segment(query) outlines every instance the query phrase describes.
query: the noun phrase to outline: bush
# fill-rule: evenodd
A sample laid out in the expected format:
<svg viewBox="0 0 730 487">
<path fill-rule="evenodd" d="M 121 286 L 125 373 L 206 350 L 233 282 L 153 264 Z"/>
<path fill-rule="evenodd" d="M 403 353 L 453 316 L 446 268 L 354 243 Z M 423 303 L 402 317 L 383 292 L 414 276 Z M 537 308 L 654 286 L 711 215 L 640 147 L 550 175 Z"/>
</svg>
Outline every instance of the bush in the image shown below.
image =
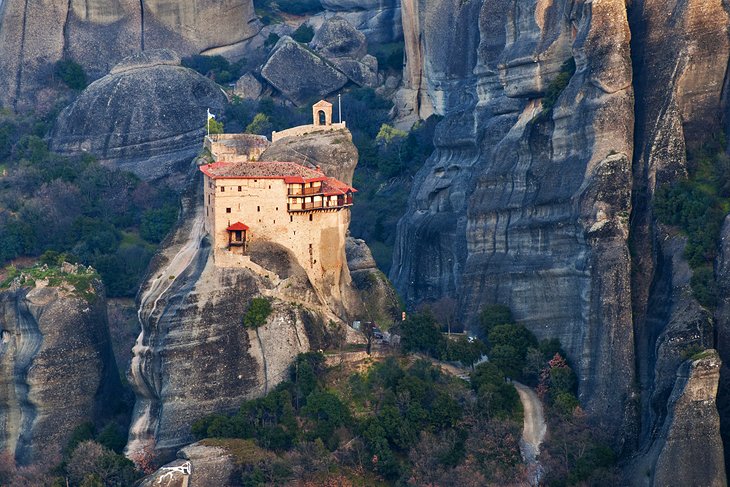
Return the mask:
<svg viewBox="0 0 730 487">
<path fill-rule="evenodd" d="M 497 304 L 486 306 L 481 312 L 479 316 L 479 321 L 481 330 L 484 336 L 488 336 L 489 333 L 494 326 L 504 324 L 513 323 L 514 321 L 509 307 L 502 305 Z"/>
<path fill-rule="evenodd" d="M 87 76 L 83 67 L 79 64 L 72 60 L 60 60 L 56 62 L 54 70 L 55 75 L 59 77 L 69 88 L 79 91 L 83 90 L 87 85 Z"/>
<path fill-rule="evenodd" d="M 246 328 L 255 329 L 265 324 L 272 311 L 271 302 L 265 298 L 253 298 L 250 303 L 247 311 L 243 319 L 243 323 Z"/>
<path fill-rule="evenodd" d="M 270 118 L 266 115 L 262 113 L 257 113 L 252 120 L 245 129 L 245 133 L 261 135 L 266 135 L 270 134 L 272 130 L 272 126 Z"/>
<path fill-rule="evenodd" d="M 404 352 L 422 352 L 433 357 L 440 358 L 446 350 L 446 339 L 442 334 L 438 325 L 433 315 L 429 312 L 415 314 L 410 316 L 400 325 L 401 343 L 401 347 Z"/>
<path fill-rule="evenodd" d="M 297 28 L 292 35 L 292 38 L 296 41 L 302 43 L 310 43 L 314 36 L 314 31 L 313 27 L 305 23 Z"/>
<path fill-rule="evenodd" d="M 576 70 L 575 60 L 572 57 L 564 62 L 558 74 L 549 85 L 544 96 L 542 101 L 543 113 L 547 113 L 551 111 L 556 103 L 559 97 L 567 86 L 569 82 Z"/>
<path fill-rule="evenodd" d="M 182 59 L 182 65 L 196 71 L 204 76 L 208 77 L 220 84 L 226 84 L 236 80 L 240 77 L 245 60 L 240 61 L 232 64 L 225 58 L 219 55 L 214 56 L 200 55 L 194 55 Z"/>
<path fill-rule="evenodd" d="M 146 240 L 153 243 L 158 243 L 162 241 L 169 232 L 177 220 L 178 214 L 178 210 L 177 206 L 171 205 L 167 205 L 159 209 L 150 209 L 144 212 L 142 216 L 142 221 L 140 227 L 140 236 Z"/>
<path fill-rule="evenodd" d="M 301 15 L 315 13 L 323 10 L 319 0 L 286 0 L 278 3 L 278 7 L 280 11 L 296 15 Z"/>
</svg>

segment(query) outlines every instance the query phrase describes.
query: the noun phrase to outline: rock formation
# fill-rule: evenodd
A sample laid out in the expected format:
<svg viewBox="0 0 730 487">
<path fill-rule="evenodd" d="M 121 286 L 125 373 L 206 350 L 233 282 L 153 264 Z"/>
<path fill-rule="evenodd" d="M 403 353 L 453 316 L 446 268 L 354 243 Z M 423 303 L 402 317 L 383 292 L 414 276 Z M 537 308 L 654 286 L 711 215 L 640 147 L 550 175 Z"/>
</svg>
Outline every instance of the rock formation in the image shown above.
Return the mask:
<svg viewBox="0 0 730 487">
<path fill-rule="evenodd" d="M 6 290 L 0 291 L 0 424 L 0 451 L 7 450 L 21 464 L 36 462 L 56 462 L 75 428 L 88 421 L 99 421 L 111 412 L 119 400 L 121 385 L 110 342 L 104 294 L 98 277 L 91 281 L 91 288 L 78 291 L 71 285 L 63 282 L 50 284 L 48 279 L 25 285 L 20 283 L 21 276 Z M 71 276 L 90 272 L 82 267 L 66 266 Z"/>
<path fill-rule="evenodd" d="M 167 50 L 155 50 L 138 54 L 125 59 L 113 68 L 110 74 L 93 83 L 69 106 L 59 116 L 51 136 L 51 149 L 64 154 L 89 153 L 116 167 L 130 171 L 147 180 L 166 178 L 182 186 L 185 173 L 190 169 L 190 161 L 200 150 L 200 142 L 204 135 L 207 108 L 219 114 L 226 103 L 226 97 L 215 83 L 191 70 L 180 66 L 180 60 L 174 52 Z"/>
<path fill-rule="evenodd" d="M 318 29 L 309 46 L 331 62 L 352 81 L 361 86 L 375 87 L 378 81 L 377 70 L 377 59 L 367 53 L 367 43 L 365 35 L 357 30 L 346 20 L 340 17 L 331 17 Z"/>
<path fill-rule="evenodd" d="M 400 319 L 401 308 L 397 293 L 388 279 L 378 268 L 370 250 L 364 240 L 348 237 L 346 251 L 348 265 L 354 286 L 358 290 L 363 303 L 364 317 L 373 322 L 382 325 L 388 325 Z"/>
<path fill-rule="evenodd" d="M 317 132 L 295 137 L 285 137 L 272 144 L 262 155 L 260 161 L 289 161 L 312 167 L 320 166 L 324 173 L 351 185 L 358 160 L 358 150 L 352 142 L 352 134 L 346 129 L 328 132 Z"/>
<path fill-rule="evenodd" d="M 663 427 L 656 435 L 650 449 L 636 460 L 626 479 L 627 485 L 697 485 L 722 487 L 727 485 L 722 443 L 719 433 L 719 416 L 715 406 L 721 363 L 716 350 L 707 350 L 684 362 L 678 370 L 675 383 L 667 402 L 667 417 Z"/>
<path fill-rule="evenodd" d="M 406 301 L 412 303 L 445 295 L 459 296 L 466 321 L 473 323 L 482 303 L 498 302 L 510 305 L 517 318 L 542 338 L 559 338 L 580 376 L 580 397 L 586 408 L 615 432 L 622 430 L 633 380 L 633 340 L 628 242 L 633 132 L 626 115 L 633 110 L 628 20 L 621 0 L 574 6 L 568 22 L 568 7 L 558 2 L 540 12 L 487 1 L 476 16 L 477 2 L 418 4 L 405 35 L 408 58 L 406 77 L 414 90 L 426 91 L 434 110 L 446 116 L 437 129 L 434 154 L 417 175 L 408 210 L 399 227 L 391 277 Z M 552 109 L 535 102 L 572 57 L 578 68 Z M 480 29 L 456 28 L 478 16 Z M 458 46 L 465 46 L 465 56 L 451 56 Z M 455 16 L 438 15 L 445 8 L 454 8 Z"/>
<path fill-rule="evenodd" d="M 399 0 L 322 0 L 321 4 L 327 11 L 317 17 L 325 19 L 335 15 L 345 19 L 366 36 L 369 42 L 376 43 L 388 43 L 400 41 L 403 35 L 401 17 L 401 8 Z"/>
<path fill-rule="evenodd" d="M 303 105 L 315 98 L 320 98 L 341 88 L 347 83 L 347 77 L 324 59 L 295 41 L 290 37 L 284 36 L 277 43 L 270 57 L 261 70 L 261 75 L 287 98 L 298 105 Z"/>
<path fill-rule="evenodd" d="M 192 440 L 191 423 L 213 412 L 234 412 L 244 400 L 263 395 L 287 377 L 289 364 L 298 353 L 325 348 L 345 339 L 345 330 L 327 303 L 323 303 L 309 281 L 306 272 L 281 248 L 250 248 L 251 268 L 219 268 L 214 266 L 208 240 L 203 234 L 201 190 L 185 200 L 183 220 L 153 262 L 148 279 L 139 292 L 139 316 L 142 329 L 135 346 L 129 378 L 137 397 L 127 449 L 130 453 L 145 448 L 152 448 L 164 457 L 169 457 L 179 448 Z M 243 328 L 243 318 L 252 297 L 270 296 L 273 302 L 273 311 L 266 324 L 254 330 Z"/>
<path fill-rule="evenodd" d="M 167 0 L 146 0 L 138 2 L 127 0 L 100 0 L 84 1 L 74 0 L 64 3 L 49 4 L 35 0 L 5 0 L 0 11 L 0 105 L 21 111 L 42 107 L 48 109 L 52 103 L 54 88 L 47 83 L 52 76 L 53 64 L 63 58 L 74 59 L 86 68 L 92 79 L 99 78 L 124 57 L 147 49 L 172 48 L 182 55 L 196 54 L 212 49 L 233 46 L 255 35 L 261 29 L 251 0 L 192 0 L 181 2 L 171 2 Z"/>
</svg>

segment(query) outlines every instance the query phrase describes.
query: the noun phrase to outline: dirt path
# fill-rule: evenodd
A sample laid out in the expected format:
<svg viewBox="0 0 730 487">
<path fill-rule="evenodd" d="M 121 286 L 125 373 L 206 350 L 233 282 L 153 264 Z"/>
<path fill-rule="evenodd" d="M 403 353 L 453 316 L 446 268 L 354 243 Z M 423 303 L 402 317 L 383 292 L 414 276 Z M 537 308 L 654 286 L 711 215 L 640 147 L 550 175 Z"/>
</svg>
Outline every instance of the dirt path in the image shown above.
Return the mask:
<svg viewBox="0 0 730 487">
<path fill-rule="evenodd" d="M 537 459 L 540 450 L 540 446 L 544 439 L 547 429 L 542 405 L 536 393 L 530 388 L 520 383 L 512 382 L 518 393 L 524 410 L 523 432 L 520 444 L 521 452 L 524 460 L 528 465 L 533 473 L 532 484 L 537 486 L 542 473 L 541 468 Z"/>
</svg>

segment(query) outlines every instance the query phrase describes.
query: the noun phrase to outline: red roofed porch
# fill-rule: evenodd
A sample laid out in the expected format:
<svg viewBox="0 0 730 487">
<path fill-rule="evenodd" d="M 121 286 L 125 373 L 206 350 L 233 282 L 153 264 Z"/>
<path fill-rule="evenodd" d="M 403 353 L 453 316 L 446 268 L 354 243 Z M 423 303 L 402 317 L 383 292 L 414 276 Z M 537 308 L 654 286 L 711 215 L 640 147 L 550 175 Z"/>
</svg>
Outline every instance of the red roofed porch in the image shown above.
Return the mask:
<svg viewBox="0 0 730 487">
<path fill-rule="evenodd" d="M 236 223 L 229 225 L 226 230 L 227 230 L 229 238 L 228 246 L 229 248 L 238 246 L 242 247 L 242 253 L 246 253 L 247 236 L 248 226 L 241 222 L 236 222 Z"/>
</svg>

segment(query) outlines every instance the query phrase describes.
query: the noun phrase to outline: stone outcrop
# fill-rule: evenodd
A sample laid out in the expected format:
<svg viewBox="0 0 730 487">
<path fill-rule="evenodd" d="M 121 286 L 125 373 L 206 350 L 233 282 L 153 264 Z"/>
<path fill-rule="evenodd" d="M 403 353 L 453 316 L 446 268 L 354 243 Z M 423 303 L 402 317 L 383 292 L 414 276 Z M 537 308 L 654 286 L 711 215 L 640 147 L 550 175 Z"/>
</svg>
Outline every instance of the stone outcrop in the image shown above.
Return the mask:
<svg viewBox="0 0 730 487">
<path fill-rule="evenodd" d="M 711 349 L 699 353 L 679 367 L 674 385 L 667 402 L 667 417 L 663 428 L 657 432 L 650 449 L 634 461 L 626 480 L 626 484 L 639 486 L 696 485 L 723 487 L 727 485 L 722 442 L 719 432 L 720 420 L 715 406 L 721 362 L 716 351 Z"/>
<path fill-rule="evenodd" d="M 400 319 L 401 309 L 397 293 L 388 279 L 378 268 L 370 250 L 364 240 L 348 237 L 346 251 L 348 265 L 354 286 L 358 291 L 363 304 L 364 317 L 381 326 L 390 324 Z"/>
<path fill-rule="evenodd" d="M 320 166 L 324 173 L 348 184 L 352 184 L 353 176 L 358 160 L 358 150 L 352 142 L 352 134 L 346 129 L 328 132 L 317 132 L 295 137 L 286 137 L 275 142 L 261 155 L 260 160 L 265 161 L 289 161 L 312 167 Z"/>
<path fill-rule="evenodd" d="M 234 89 L 234 95 L 240 96 L 241 98 L 246 99 L 255 100 L 259 98 L 263 90 L 262 85 L 254 75 L 250 73 L 245 73 L 236 83 Z"/>
<path fill-rule="evenodd" d="M 309 45 L 313 49 L 333 64 L 352 81 L 361 86 L 375 87 L 378 81 L 378 72 L 377 59 L 367 53 L 367 43 L 365 35 L 357 30 L 346 19 L 339 17 L 332 17 L 324 22 L 318 30 Z"/>
<path fill-rule="evenodd" d="M 91 153 L 102 161 L 124 170 L 128 170 L 147 180 L 165 178 L 181 186 L 186 172 L 190 169 L 190 161 L 200 150 L 200 144 L 205 132 L 206 109 L 210 108 L 215 113 L 221 113 L 227 98 L 215 83 L 191 70 L 180 66 L 178 57 L 170 50 L 147 51 L 126 59 L 112 69 L 110 74 L 93 83 L 69 106 L 59 116 L 51 135 L 51 149 L 64 154 Z"/>
<path fill-rule="evenodd" d="M 416 92 L 417 112 L 424 116 L 425 94 L 434 111 L 446 116 L 437 128 L 434 153 L 415 178 L 408 211 L 399 225 L 391 277 L 408 304 L 457 295 L 467 323 L 473 324 L 481 306 L 490 302 L 510 305 L 516 318 L 542 338 L 559 338 L 580 378 L 579 393 L 583 405 L 615 435 L 624 428 L 633 384 L 634 365 L 632 328 L 628 216 L 631 209 L 631 161 L 633 133 L 629 115 L 633 110 L 632 74 L 629 53 L 630 34 L 624 2 L 618 0 L 572 6 L 567 1 L 522 9 L 522 2 L 403 2 L 407 60 L 404 78 Z M 550 111 L 536 102 L 572 56 L 577 70 Z M 478 17 L 478 29 L 465 27 Z"/>
<path fill-rule="evenodd" d="M 39 280 L 31 287 L 15 283 L 7 290 L 0 291 L 0 427 L 0 451 L 6 450 L 21 464 L 36 462 L 55 462 L 77 426 L 88 421 L 99 422 L 109 414 L 119 401 L 121 386 L 111 346 L 107 321 L 106 304 L 101 283 L 98 279 L 91 282 L 92 287 L 80 294 L 67 284 L 50 285 L 47 280 Z M 73 267 L 69 266 L 69 272 L 77 273 Z"/>
<path fill-rule="evenodd" d="M 265 394 L 287 377 L 289 364 L 299 352 L 326 348 L 345 338 L 345 332 L 341 325 L 325 325 L 340 321 L 311 285 L 304 270 L 290 259 L 285 249 L 251 249 L 250 254 L 253 264 L 247 268 L 220 268 L 213 265 L 210 244 L 203 231 L 202 195 L 198 190 L 185 201 L 183 220 L 153 262 L 148 279 L 139 292 L 141 332 L 134 347 L 129 379 L 137 397 L 127 449 L 129 453 L 150 447 L 164 457 L 169 457 L 180 447 L 192 441 L 191 423 L 213 412 L 234 412 L 242 402 Z M 254 330 L 243 328 L 243 318 L 251 298 L 264 295 L 272 300 L 273 311 L 264 325 Z"/>
<path fill-rule="evenodd" d="M 0 11 L 0 102 L 3 106 L 22 111 L 38 108 L 50 109 L 56 90 L 47 82 L 52 75 L 54 63 L 63 58 L 73 59 L 85 67 L 92 79 L 96 79 L 108 73 L 109 69 L 126 56 L 148 49 L 172 48 L 182 55 L 197 54 L 211 49 L 231 47 L 255 35 L 261 29 L 251 0 L 190 0 L 182 2 L 171 2 L 167 0 L 145 0 L 140 2 L 128 0 L 100 0 L 84 1 L 74 0 L 64 3 L 51 3 L 34 0 L 5 0 Z"/>
<path fill-rule="evenodd" d="M 369 42 L 378 44 L 396 42 L 402 39 L 403 35 L 401 17 L 401 8 L 399 0 L 322 0 L 322 6 L 327 10 L 322 14 L 318 15 L 315 19 L 326 19 L 336 15 L 346 20 L 366 36 Z"/>
<path fill-rule="evenodd" d="M 287 98 L 298 105 L 303 105 L 315 98 L 321 98 L 343 87 L 347 82 L 348 78 L 330 63 L 288 36 L 284 36 L 277 43 L 271 55 L 261 70 L 261 75 Z"/>
<path fill-rule="evenodd" d="M 152 474 L 141 481 L 138 487 L 151 487 L 155 486 L 168 487 L 205 487 L 213 485 L 222 487 L 240 484 L 240 469 L 234 458 L 225 447 L 217 446 L 211 446 L 201 443 L 193 443 L 177 452 L 177 459 L 165 465 Z M 234 442 L 242 440 L 231 440 Z M 187 483 L 184 482 L 187 476 Z"/>
</svg>

